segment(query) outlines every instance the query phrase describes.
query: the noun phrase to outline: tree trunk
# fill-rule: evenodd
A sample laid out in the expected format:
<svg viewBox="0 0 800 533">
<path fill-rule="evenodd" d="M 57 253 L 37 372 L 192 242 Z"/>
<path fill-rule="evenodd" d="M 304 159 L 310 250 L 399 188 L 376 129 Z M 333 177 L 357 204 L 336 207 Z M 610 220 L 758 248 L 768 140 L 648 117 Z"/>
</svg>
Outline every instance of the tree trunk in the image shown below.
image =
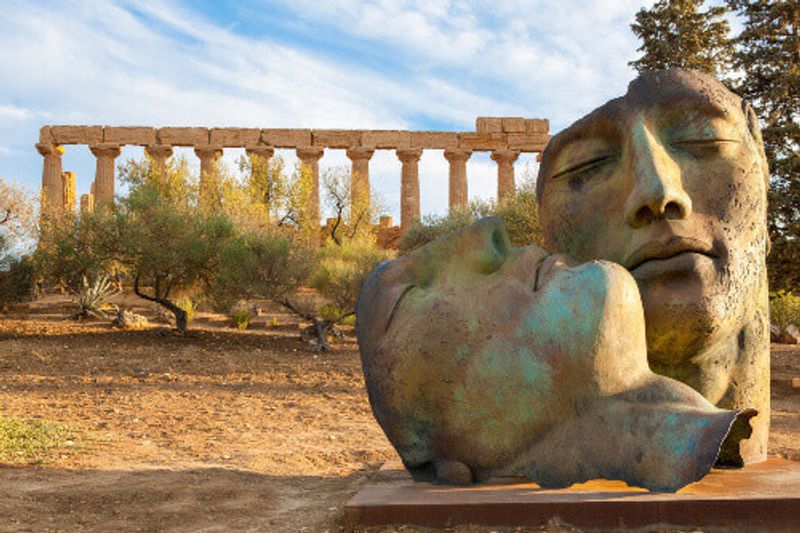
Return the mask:
<svg viewBox="0 0 800 533">
<path fill-rule="evenodd" d="M 141 292 L 139 284 L 140 279 L 136 275 L 134 282 L 134 293 L 138 296 L 149 301 L 155 302 L 169 311 L 174 315 L 176 323 L 176 329 L 179 334 L 184 335 L 186 334 L 188 327 L 188 316 L 187 312 L 167 299 L 154 297 L 148 295 Z"/>
<path fill-rule="evenodd" d="M 320 320 L 313 318 L 312 327 L 317 339 L 318 344 L 320 351 L 332 351 L 327 339 L 327 332 L 331 323 L 327 320 Z"/>
</svg>

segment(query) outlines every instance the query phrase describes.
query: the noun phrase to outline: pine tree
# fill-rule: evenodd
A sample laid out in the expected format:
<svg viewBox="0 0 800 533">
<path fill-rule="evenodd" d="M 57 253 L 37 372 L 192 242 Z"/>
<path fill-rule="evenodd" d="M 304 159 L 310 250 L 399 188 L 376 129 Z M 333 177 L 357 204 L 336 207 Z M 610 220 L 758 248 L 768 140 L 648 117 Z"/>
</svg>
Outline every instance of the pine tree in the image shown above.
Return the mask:
<svg viewBox="0 0 800 533">
<path fill-rule="evenodd" d="M 730 27 L 724 17 L 727 12 L 727 7 L 711 7 L 705 12 L 699 11 L 703 4 L 703 0 L 659 0 L 652 8 L 639 10 L 631 27 L 634 34 L 642 40 L 642 44 L 637 50 L 644 53 L 640 58 L 628 64 L 640 72 L 675 67 L 689 68 L 720 76 L 725 72 L 730 63 L 732 48 L 731 43 L 727 36 Z"/>
<path fill-rule="evenodd" d="M 765 148 L 771 174 L 769 225 L 772 247 L 768 262 L 772 290 L 783 289 L 800 290 L 800 31 L 800 0 L 727 0 L 729 8 L 742 18 L 744 29 L 735 40 L 734 67 L 743 74 L 743 79 L 734 89 L 752 104 L 761 121 Z"/>
</svg>

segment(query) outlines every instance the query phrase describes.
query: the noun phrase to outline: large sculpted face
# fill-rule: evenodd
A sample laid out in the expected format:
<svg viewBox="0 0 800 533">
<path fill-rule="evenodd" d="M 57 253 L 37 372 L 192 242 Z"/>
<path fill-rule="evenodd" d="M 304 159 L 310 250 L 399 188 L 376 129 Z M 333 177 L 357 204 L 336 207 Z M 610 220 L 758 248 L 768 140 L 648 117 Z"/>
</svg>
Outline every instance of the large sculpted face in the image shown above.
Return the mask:
<svg viewBox="0 0 800 533">
<path fill-rule="evenodd" d="M 605 261 L 573 265 L 534 246 L 514 249 L 500 220 L 488 218 L 378 268 L 366 282 L 357 307 L 357 331 L 368 392 L 375 416 L 415 478 L 453 482 L 480 479 L 514 463 L 540 484 L 559 487 L 597 477 L 609 477 L 652 488 L 671 491 L 702 476 L 710 468 L 737 413 L 716 409 L 687 385 L 653 374 L 648 367 L 641 302 L 634 280 L 624 268 Z"/>
<path fill-rule="evenodd" d="M 660 371 L 690 358 L 727 335 L 736 335 L 753 303 L 763 274 L 766 249 L 766 168 L 757 123 L 751 110 L 713 78 L 689 71 L 674 70 L 643 75 L 632 82 L 626 95 L 605 104 L 553 138 L 544 153 L 539 178 L 540 215 L 549 248 L 581 261 L 606 258 L 629 269 L 641 292 L 647 324 L 647 344 L 652 365 Z"/>
</svg>

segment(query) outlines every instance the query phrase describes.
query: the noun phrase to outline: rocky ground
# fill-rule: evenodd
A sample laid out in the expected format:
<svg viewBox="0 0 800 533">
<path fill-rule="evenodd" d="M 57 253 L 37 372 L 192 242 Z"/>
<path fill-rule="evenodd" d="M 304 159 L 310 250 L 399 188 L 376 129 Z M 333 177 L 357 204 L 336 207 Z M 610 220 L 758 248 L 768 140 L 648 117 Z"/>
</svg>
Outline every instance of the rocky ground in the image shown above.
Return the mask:
<svg viewBox="0 0 800 533">
<path fill-rule="evenodd" d="M 383 462 L 396 456 L 371 416 L 352 332 L 335 342 L 333 353 L 319 354 L 299 339 L 299 323 L 289 316 L 270 309 L 247 331 L 234 330 L 222 315 L 202 314 L 194 322 L 195 336 L 158 335 L 158 326 L 138 331 L 115 331 L 107 321 L 76 322 L 68 319 L 68 299 L 49 297 L 0 314 L 0 415 L 40 418 L 63 424 L 76 432 L 74 444 L 56 450 L 41 463 L 0 463 L 0 531 L 226 531 L 230 530 L 337 532 L 343 504 Z M 800 376 L 800 348 L 773 344 L 773 425 L 771 453 L 800 461 L 800 389 L 792 389 L 791 378 Z M 156 319 L 156 312 L 127 297 L 118 302 Z"/>
</svg>

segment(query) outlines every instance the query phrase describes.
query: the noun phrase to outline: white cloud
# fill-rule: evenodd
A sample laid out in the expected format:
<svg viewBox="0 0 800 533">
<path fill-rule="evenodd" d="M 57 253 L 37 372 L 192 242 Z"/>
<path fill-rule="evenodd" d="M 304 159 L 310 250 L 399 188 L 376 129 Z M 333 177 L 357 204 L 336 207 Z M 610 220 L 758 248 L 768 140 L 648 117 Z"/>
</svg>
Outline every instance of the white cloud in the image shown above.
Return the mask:
<svg viewBox="0 0 800 533">
<path fill-rule="evenodd" d="M 261 2 L 263 16 L 281 7 L 298 35 L 270 31 L 243 33 L 201 14 L 191 2 L 160 0 L 76 0 L 54 3 L 6 0 L 0 25 L 0 72 L 4 73 L 0 100 L 0 172 L 35 187 L 40 180 L 41 160 L 32 148 L 43 122 L 58 123 L 288 127 L 472 129 L 476 115 L 519 115 L 548 117 L 556 130 L 623 90 L 632 73 L 626 64 L 635 54 L 636 43 L 627 26 L 642 2 L 631 0 L 598 1 L 515 0 L 487 3 L 456 1 L 331 0 L 326 2 L 291 0 Z M 422 211 L 444 212 L 447 204 L 447 162 L 434 151 L 421 159 Z M 372 165 L 373 181 L 398 216 L 399 164 L 388 154 L 377 155 Z M 494 162 L 478 158 L 469 167 L 471 192 L 492 197 L 496 188 Z M 79 174 L 79 188 L 86 192 L 94 170 L 94 160 L 84 149 L 70 149 L 65 160 Z M 340 153 L 325 157 L 321 165 L 349 163 Z"/>
</svg>

